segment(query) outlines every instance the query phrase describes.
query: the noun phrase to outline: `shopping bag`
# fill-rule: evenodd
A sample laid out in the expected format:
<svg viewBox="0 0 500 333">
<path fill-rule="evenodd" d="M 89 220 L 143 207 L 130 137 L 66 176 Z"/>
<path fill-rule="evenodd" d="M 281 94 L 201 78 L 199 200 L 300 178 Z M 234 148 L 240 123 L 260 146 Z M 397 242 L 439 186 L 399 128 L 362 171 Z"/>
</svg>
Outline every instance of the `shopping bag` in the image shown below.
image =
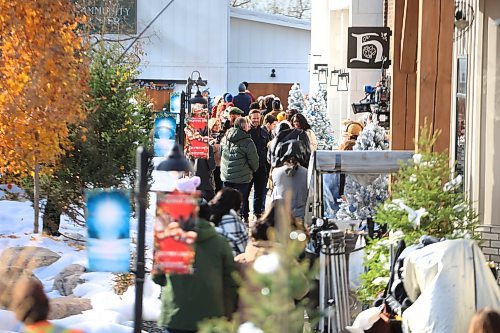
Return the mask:
<svg viewBox="0 0 500 333">
<path fill-rule="evenodd" d="M 359 235 L 357 239 L 356 244 L 354 250 L 350 253 L 349 258 L 349 281 L 351 289 L 357 289 L 361 283 L 360 276 L 364 271 L 363 259 L 364 255 L 364 248 L 366 245 L 366 241 L 364 235 Z"/>
</svg>

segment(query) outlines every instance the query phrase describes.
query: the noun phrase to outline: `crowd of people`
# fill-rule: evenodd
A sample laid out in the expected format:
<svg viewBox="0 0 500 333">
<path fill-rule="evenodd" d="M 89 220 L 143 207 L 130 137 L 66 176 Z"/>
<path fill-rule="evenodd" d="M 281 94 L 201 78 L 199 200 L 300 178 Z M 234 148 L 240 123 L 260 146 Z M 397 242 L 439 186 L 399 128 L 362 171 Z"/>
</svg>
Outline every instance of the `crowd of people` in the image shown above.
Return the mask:
<svg viewBox="0 0 500 333">
<path fill-rule="evenodd" d="M 295 218 L 302 220 L 304 216 L 305 200 L 306 169 L 311 152 L 316 150 L 318 145 L 315 135 L 305 116 L 295 109 L 284 110 L 280 98 L 273 95 L 255 97 L 249 90 L 247 82 L 242 82 L 238 88 L 238 93 L 234 96 L 229 93 L 215 97 L 209 113 L 208 132 L 210 137 L 208 158 L 194 160 L 195 174 L 201 178 L 200 192 L 203 198 L 209 202 L 222 188 L 231 188 L 239 192 L 242 198 L 241 207 L 235 210 L 245 225 L 249 226 L 252 211 L 256 221 L 264 213 L 267 195 L 271 194 L 272 200 L 285 198 L 285 193 L 291 191 Z"/>
<path fill-rule="evenodd" d="M 201 180 L 198 189 L 201 195 L 196 229 L 194 274 L 168 276 L 159 271 L 151 272 L 153 281 L 163 286 L 170 285 L 171 294 L 163 292 L 162 309 L 159 324 L 167 327 L 169 333 L 193 333 L 198 331 L 198 324 L 207 318 L 222 317 L 231 318 L 237 311 L 240 318 L 246 320 L 245 309 L 248 305 L 237 295 L 246 271 L 259 257 L 272 251 L 273 247 L 280 246 L 270 230 L 277 229 L 283 220 L 290 222 L 289 229 L 307 231 L 304 223 L 307 195 L 307 169 L 311 153 L 317 149 L 316 137 L 306 117 L 295 109 L 283 110 L 280 100 L 274 95 L 254 97 L 245 83 L 240 83 L 237 96 L 226 94 L 216 99 L 208 123 L 210 140 L 208 158 L 194 160 L 195 173 Z M 16 284 L 10 307 L 25 325 L 24 331 L 29 333 L 46 332 L 81 332 L 59 328 L 48 321 L 49 302 L 38 280 L 26 278 Z M 480 310 L 473 318 L 469 332 L 494 333 L 499 324 L 500 314 L 490 309 Z M 331 174 L 325 176 L 327 202 L 335 204 L 342 197 L 344 180 L 341 175 Z M 339 150 L 352 150 L 357 138 L 363 129 L 363 124 L 348 120 L 344 125 L 343 142 L 339 145 Z M 298 302 L 316 289 L 305 279 L 293 293 L 294 300 Z M 250 201 L 255 219 L 250 223 Z M 240 272 L 240 282 L 236 277 L 235 272 Z M 269 195 L 269 205 L 266 210 L 266 199 Z M 310 303 L 315 304 L 312 297 Z"/>
</svg>

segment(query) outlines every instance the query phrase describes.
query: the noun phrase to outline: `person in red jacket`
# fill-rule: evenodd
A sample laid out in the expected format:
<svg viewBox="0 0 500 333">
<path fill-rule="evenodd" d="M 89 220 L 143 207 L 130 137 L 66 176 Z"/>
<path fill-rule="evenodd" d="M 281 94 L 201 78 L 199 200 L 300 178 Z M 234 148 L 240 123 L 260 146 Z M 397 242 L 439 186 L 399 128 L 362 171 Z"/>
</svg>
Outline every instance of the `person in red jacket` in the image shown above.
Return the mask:
<svg viewBox="0 0 500 333">
<path fill-rule="evenodd" d="M 55 325 L 47 321 L 50 307 L 48 298 L 44 292 L 43 287 L 40 281 L 31 277 L 23 277 L 15 283 L 10 307 L 15 313 L 17 319 L 25 324 L 23 332 L 26 333 L 83 333 L 83 331 L 71 329 L 66 329 Z"/>
</svg>

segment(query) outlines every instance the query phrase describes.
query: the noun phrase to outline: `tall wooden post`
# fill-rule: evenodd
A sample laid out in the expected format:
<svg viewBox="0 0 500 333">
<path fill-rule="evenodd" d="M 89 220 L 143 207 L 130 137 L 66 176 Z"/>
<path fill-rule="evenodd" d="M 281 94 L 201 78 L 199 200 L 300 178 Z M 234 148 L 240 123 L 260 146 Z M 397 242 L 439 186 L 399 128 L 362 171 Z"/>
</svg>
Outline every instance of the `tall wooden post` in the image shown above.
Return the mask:
<svg viewBox="0 0 500 333">
<path fill-rule="evenodd" d="M 449 148 L 450 138 L 451 104 L 452 53 L 453 45 L 453 32 L 454 4 L 452 0 L 419 0 L 419 10 L 417 66 L 417 75 L 416 104 L 417 108 L 415 134 L 417 140 L 419 135 L 419 127 L 423 125 L 425 119 L 432 124 L 432 131 L 442 130 L 434 149 L 436 151 L 443 151 Z"/>
<path fill-rule="evenodd" d="M 410 150 L 414 149 L 415 124 L 416 102 L 416 61 L 417 45 L 418 23 L 418 0 L 394 0 L 394 18 L 393 35 L 394 44 L 392 48 L 392 63 L 393 65 L 391 95 L 391 148 L 395 150 L 399 149 Z"/>
</svg>

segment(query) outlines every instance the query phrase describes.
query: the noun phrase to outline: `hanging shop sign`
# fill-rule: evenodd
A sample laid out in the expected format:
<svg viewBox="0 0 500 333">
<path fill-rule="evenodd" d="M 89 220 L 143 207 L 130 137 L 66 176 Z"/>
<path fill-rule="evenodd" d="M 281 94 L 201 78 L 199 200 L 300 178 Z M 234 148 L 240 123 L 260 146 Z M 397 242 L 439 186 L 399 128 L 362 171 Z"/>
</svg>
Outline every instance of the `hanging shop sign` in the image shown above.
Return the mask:
<svg viewBox="0 0 500 333">
<path fill-rule="evenodd" d="M 125 34 L 132 35 L 137 34 L 137 0 L 74 0 L 76 8 L 78 13 L 86 16 L 89 29 L 91 34 L 98 34 L 102 33 L 109 34 Z"/>
<path fill-rule="evenodd" d="M 172 192 L 158 193 L 156 218 L 154 224 L 154 248 L 153 271 L 169 274 L 173 273 L 178 274 L 191 274 L 193 271 L 193 264 L 195 256 L 195 249 L 194 244 L 198 235 L 195 230 L 195 224 L 197 217 L 198 193 L 187 193 L 176 191 Z"/>
<path fill-rule="evenodd" d="M 208 117 L 208 109 L 201 104 L 193 104 L 191 107 L 191 111 L 186 121 L 185 133 L 186 137 L 184 150 L 187 158 L 192 159 L 208 159 L 209 155 Z"/>
<path fill-rule="evenodd" d="M 125 190 L 111 189 L 94 189 L 86 191 L 86 223 L 88 236 L 87 243 L 88 267 L 90 271 L 118 272 L 129 272 L 130 266 L 130 230 L 129 223 L 131 211 L 130 207 L 129 192 Z"/>
<path fill-rule="evenodd" d="M 348 27 L 348 49 L 347 68 L 379 69 L 383 68 L 387 69 L 390 65 L 389 54 L 390 37 L 392 33 L 390 29 L 386 27 Z"/>
</svg>

